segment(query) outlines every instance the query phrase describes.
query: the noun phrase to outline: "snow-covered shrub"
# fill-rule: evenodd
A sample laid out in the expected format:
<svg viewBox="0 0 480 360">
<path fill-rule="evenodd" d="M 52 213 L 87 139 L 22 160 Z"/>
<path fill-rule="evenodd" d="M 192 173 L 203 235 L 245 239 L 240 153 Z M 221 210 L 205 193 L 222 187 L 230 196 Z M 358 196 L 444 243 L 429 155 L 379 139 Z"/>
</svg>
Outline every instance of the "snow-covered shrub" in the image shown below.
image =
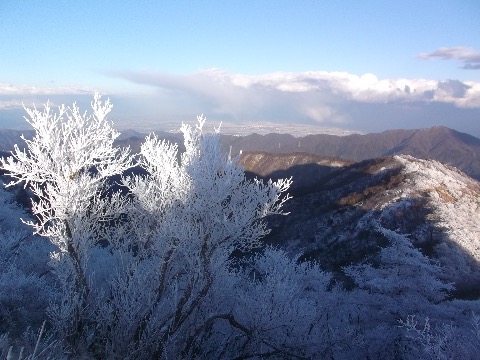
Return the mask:
<svg viewBox="0 0 480 360">
<path fill-rule="evenodd" d="M 387 229 L 377 223 L 376 228 L 389 242 L 388 246 L 381 249 L 378 259 L 375 264 L 365 263 L 351 265 L 344 268 L 345 273 L 353 279 L 358 288 L 352 293 L 361 304 L 362 311 L 364 318 L 362 322 L 366 327 L 366 335 L 370 354 L 380 354 L 391 357 L 405 352 L 403 332 L 394 324 L 410 315 L 439 317 L 442 310 L 435 305 L 446 298 L 453 286 L 440 280 L 442 270 L 440 266 L 414 248 L 408 238 L 403 235 Z"/>
<path fill-rule="evenodd" d="M 72 301 L 69 316 L 69 328 L 65 330 L 73 343 L 79 343 L 77 337 L 81 336 L 86 320 L 84 314 L 89 308 L 88 304 L 90 291 L 89 273 L 86 266 L 91 251 L 102 238 L 104 222 L 119 216 L 123 203 L 117 193 L 113 195 L 113 201 L 102 196 L 106 179 L 114 175 L 120 174 L 131 166 L 128 150 L 113 148 L 113 142 L 118 135 L 105 118 L 111 108 L 109 101 L 103 104 L 97 93 L 92 104 L 93 115 L 81 114 L 79 109 L 75 104 L 70 108 L 60 106 L 58 114 L 53 114 L 48 103 L 43 111 L 26 109 L 29 116 L 27 120 L 37 133 L 32 140 L 24 139 L 27 150 L 22 150 L 16 145 L 11 157 L 1 160 L 0 165 L 14 180 L 7 185 L 11 186 L 20 183 L 30 188 L 35 196 L 32 202 L 32 211 L 37 221 L 29 220 L 25 222 L 34 228 L 36 233 L 47 237 L 56 248 L 52 254 L 53 264 L 63 264 L 55 267 L 65 302 Z M 65 323 L 65 319 L 59 319 L 60 323 Z"/>
<path fill-rule="evenodd" d="M 14 338 L 9 338 L 8 334 L 0 335 L 0 357 L 7 360 L 14 359 L 30 360 L 39 359 L 54 359 L 59 360 L 68 358 L 67 354 L 60 341 L 56 340 L 53 332 L 49 332 L 46 328 L 46 321 L 44 321 L 38 330 L 30 328 L 30 327 L 25 330 L 22 335 Z"/>
<path fill-rule="evenodd" d="M 15 203 L 14 195 L 1 188 L 0 193 L 0 206 L 2 213 L 0 220 L 0 333 L 9 332 L 11 336 L 19 336 L 29 326 L 39 327 L 44 320 L 47 301 L 51 290 L 50 285 L 46 279 L 49 278 L 48 253 L 53 249 L 45 239 L 41 239 L 37 236 L 33 236 L 27 227 L 21 223 L 20 218 L 27 219 L 29 215 Z"/>
<path fill-rule="evenodd" d="M 282 358 L 351 358 L 355 353 L 361 338 L 356 322 L 359 309 L 352 305 L 350 295 L 334 284 L 331 274 L 322 271 L 318 264 L 310 262 L 299 262 L 297 258 L 290 259 L 285 252 L 268 247 L 263 252 L 248 260 L 242 271 L 242 280 L 235 292 L 236 301 L 235 316 L 245 327 L 259 334 L 258 338 L 237 337 L 235 341 L 240 342 L 248 354 L 262 354 L 261 348 L 266 353 L 276 353 Z M 228 358 L 238 356 L 233 352 Z M 288 352 L 281 352 L 280 349 L 288 349 Z"/>
<path fill-rule="evenodd" d="M 472 312 L 469 327 L 460 327 L 456 324 L 448 323 L 440 323 L 434 326 L 431 323 L 428 317 L 421 322 L 412 315 L 403 320 L 400 320 L 400 326 L 405 330 L 407 338 L 413 340 L 408 344 L 411 349 L 411 353 L 415 358 L 438 359 L 474 359 L 478 357 L 480 346 L 480 317 Z"/>
<path fill-rule="evenodd" d="M 123 184 L 131 191 L 132 199 L 126 215 L 125 235 L 129 242 L 117 242 L 113 245 L 114 253 L 122 253 L 121 271 L 116 276 L 111 288 L 106 306 L 101 308 L 102 338 L 109 339 L 104 345 L 111 356 L 142 348 L 143 356 L 191 356 L 198 351 L 194 344 L 200 338 L 205 338 L 210 323 L 219 315 L 233 317 L 232 308 L 233 297 L 224 295 L 235 281 L 235 274 L 230 271 L 232 253 L 236 250 L 248 251 L 258 246 L 260 238 L 268 232 L 262 219 L 267 215 L 281 212 L 281 206 L 286 199 L 279 196 L 290 186 L 290 180 L 264 184 L 258 181 L 248 182 L 241 168 L 221 154 L 218 136 L 203 134 L 202 127 L 205 120 L 200 117 L 195 128 L 185 125 L 181 129 L 184 135 L 186 149 L 179 160 L 176 146 L 159 140 L 154 136 L 148 137 L 142 147 L 139 162 L 147 172 L 147 176 L 134 176 L 124 179 Z"/>
</svg>

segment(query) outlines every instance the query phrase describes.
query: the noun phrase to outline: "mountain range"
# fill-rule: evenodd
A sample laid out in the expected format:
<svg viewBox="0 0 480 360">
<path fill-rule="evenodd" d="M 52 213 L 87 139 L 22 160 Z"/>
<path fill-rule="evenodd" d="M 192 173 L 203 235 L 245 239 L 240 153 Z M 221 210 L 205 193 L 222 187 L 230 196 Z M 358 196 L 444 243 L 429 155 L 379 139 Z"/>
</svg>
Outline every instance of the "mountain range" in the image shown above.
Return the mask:
<svg viewBox="0 0 480 360">
<path fill-rule="evenodd" d="M 420 159 L 432 159 L 457 168 L 474 179 L 480 180 L 480 139 L 468 134 L 440 126 L 430 128 L 407 130 L 391 130 L 380 133 L 374 133 L 362 135 L 358 134 L 343 136 L 320 134 L 295 137 L 291 135 L 274 133 L 265 135 L 253 134 L 244 136 L 222 135 L 221 140 L 224 152 L 234 155 L 247 151 L 264 152 L 279 154 L 304 153 L 314 155 L 338 158 L 339 161 L 356 162 L 386 156 L 390 156 L 402 154 L 413 156 Z M 15 143 L 22 142 L 19 138 L 22 133 L 28 138 L 33 136 L 33 131 L 5 130 L 0 130 L 0 151 L 10 151 Z M 138 152 L 146 134 L 126 129 L 117 140 L 117 145 L 131 147 L 133 152 Z M 178 143 L 181 150 L 182 144 L 182 137 L 180 133 L 162 132 L 155 132 L 159 138 Z"/>
<path fill-rule="evenodd" d="M 386 156 L 390 156 L 402 154 L 409 155 L 422 159 L 431 159 L 439 161 L 445 164 L 454 166 L 473 178 L 480 180 L 480 139 L 445 127 L 438 126 L 430 128 L 411 130 L 391 130 L 384 132 L 361 135 L 357 134 L 345 136 L 339 136 L 323 134 L 295 137 L 285 134 L 251 135 L 239 137 L 233 136 L 223 136 L 222 141 L 225 151 L 231 151 L 233 155 L 245 151 L 261 151 L 271 153 L 294 153 L 301 152 L 323 156 L 335 157 L 345 160 L 356 162 Z"/>
<path fill-rule="evenodd" d="M 341 277 L 343 267 L 353 263 L 369 262 L 375 264 L 381 248 L 385 246 L 385 237 L 378 232 L 378 225 L 409 239 L 414 246 L 440 263 L 444 271 L 444 280 L 454 284 L 456 290 L 450 296 L 462 299 L 480 299 L 480 181 L 480 139 L 443 127 L 435 127 L 430 129 L 408 130 L 393 130 L 378 134 L 340 136 L 324 135 L 312 135 L 301 137 L 280 134 L 237 136 L 221 136 L 224 152 L 233 155 L 240 154 L 239 160 L 249 178 L 258 177 L 266 180 L 293 177 L 293 184 L 290 193 L 294 196 L 286 204 L 287 216 L 271 216 L 268 220 L 271 233 L 264 239 L 265 243 L 283 248 L 293 256 L 300 254 L 302 259 L 318 260 L 324 268 Z M 117 139 L 117 146 L 131 146 L 133 152 L 138 152 L 145 135 L 130 130 Z M 20 132 L 0 130 L 0 156 L 5 156 L 19 139 Z M 157 133 L 160 137 L 181 144 L 182 136 L 176 133 Z M 23 132 L 26 138 L 34 134 Z M 348 283 L 349 279 L 341 278 L 343 283 Z"/>
</svg>

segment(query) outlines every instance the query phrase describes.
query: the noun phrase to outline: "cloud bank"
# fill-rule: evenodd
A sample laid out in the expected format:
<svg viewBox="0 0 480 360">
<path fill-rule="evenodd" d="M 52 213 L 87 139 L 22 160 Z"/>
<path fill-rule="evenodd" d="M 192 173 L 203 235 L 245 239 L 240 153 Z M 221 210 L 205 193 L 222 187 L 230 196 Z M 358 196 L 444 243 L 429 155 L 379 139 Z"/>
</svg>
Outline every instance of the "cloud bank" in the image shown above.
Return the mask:
<svg viewBox="0 0 480 360">
<path fill-rule="evenodd" d="M 415 79 L 398 78 L 394 79 L 381 79 L 371 73 L 358 75 L 342 72 L 313 71 L 307 72 L 275 72 L 257 75 L 249 75 L 230 72 L 219 69 L 205 69 L 189 75 L 175 75 L 152 72 L 130 71 L 111 73 L 107 76 L 125 80 L 131 84 L 142 85 L 149 90 L 137 95 L 106 93 L 111 98 L 114 105 L 112 116 L 116 124 L 123 128 L 142 129 L 165 129 L 165 125 L 193 119 L 200 113 L 212 120 L 227 123 L 246 124 L 265 122 L 283 124 L 302 124 L 367 132 L 377 132 L 395 128 L 418 128 L 443 125 L 480 137 L 480 83 L 472 81 Z M 83 89 L 63 88 L 55 93 L 55 89 L 14 88 L 0 84 L 0 109 L 18 105 L 18 99 L 24 99 L 22 94 L 35 95 L 52 100 L 69 104 L 81 97 L 90 100 L 93 91 L 87 92 Z"/>
<path fill-rule="evenodd" d="M 76 101 L 82 108 L 88 107 L 91 101 L 95 90 L 90 88 L 72 87 L 43 87 L 27 85 L 17 85 L 0 83 L 0 128 L 17 128 L 21 129 L 30 127 L 23 119 L 26 114 L 23 107 L 31 107 L 35 106 L 40 107 L 48 101 L 53 108 L 62 104 L 69 105 Z"/>
<path fill-rule="evenodd" d="M 161 108 L 164 114 L 173 118 L 191 117 L 193 113 L 203 113 L 211 118 L 236 122 L 252 122 L 265 121 L 277 123 L 288 123 L 316 124 L 322 126 L 346 128 L 363 131 L 380 131 L 390 128 L 413 128 L 445 125 L 473 133 L 476 126 L 480 129 L 478 122 L 480 111 L 480 83 L 471 81 L 415 79 L 398 78 L 394 79 L 380 79 L 372 73 L 358 75 L 342 72 L 313 71 L 309 72 L 276 72 L 257 75 L 248 75 L 230 72 L 218 69 L 205 69 L 195 73 L 183 76 L 148 72 L 126 72 L 109 74 L 136 84 L 146 85 L 157 90 L 156 105 Z M 476 136 L 480 136 L 480 131 L 476 131 Z"/>
<path fill-rule="evenodd" d="M 283 106 L 287 100 L 289 108 L 295 108 L 295 112 L 317 121 L 332 120 L 336 117 L 335 105 L 348 102 L 371 103 L 384 103 L 389 102 L 406 103 L 419 102 L 430 103 L 434 102 L 451 104 L 464 108 L 480 108 L 480 83 L 469 81 L 462 82 L 455 80 L 442 81 L 422 79 L 379 79 L 373 74 L 356 75 L 343 72 L 326 72 L 322 71 L 294 73 L 290 72 L 279 72 L 253 76 L 226 72 L 218 69 L 208 69 L 186 76 L 178 76 L 141 72 L 130 72 L 118 73 L 114 75 L 135 83 L 152 86 L 164 91 L 181 94 L 211 104 L 216 112 L 234 115 L 240 114 L 250 108 L 255 112 L 268 107 Z"/>
<path fill-rule="evenodd" d="M 27 107 L 32 103 L 42 104 L 46 100 L 50 99 L 50 103 L 55 99 L 64 97 L 68 98 L 74 96 L 80 97 L 86 95 L 90 96 L 96 91 L 90 88 L 70 87 L 42 87 L 27 85 L 17 85 L 0 83 L 0 110 L 5 109 L 23 108 L 24 103 Z"/>
<path fill-rule="evenodd" d="M 426 59 L 437 59 L 437 58 L 445 60 L 460 60 L 463 64 L 462 68 L 470 70 L 476 70 L 480 69 L 480 51 L 477 51 L 471 48 L 460 46 L 455 47 L 443 47 L 436 50 L 430 53 L 425 53 L 418 55 L 419 58 Z"/>
</svg>

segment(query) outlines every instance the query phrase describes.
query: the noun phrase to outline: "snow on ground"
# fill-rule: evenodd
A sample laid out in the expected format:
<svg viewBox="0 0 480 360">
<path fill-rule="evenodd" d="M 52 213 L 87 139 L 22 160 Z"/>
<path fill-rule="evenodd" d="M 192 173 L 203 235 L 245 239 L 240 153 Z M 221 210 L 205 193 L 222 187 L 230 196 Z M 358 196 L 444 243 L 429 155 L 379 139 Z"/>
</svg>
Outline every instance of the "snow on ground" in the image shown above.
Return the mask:
<svg viewBox="0 0 480 360">
<path fill-rule="evenodd" d="M 443 228 L 448 237 L 463 248 L 463 250 L 480 262 L 480 183 L 470 178 L 458 170 L 433 160 L 423 160 L 405 155 L 395 156 L 396 160 L 402 163 L 405 167 L 403 171 L 407 176 L 407 182 L 403 188 L 401 196 L 415 197 L 424 196 L 428 198 L 433 211 L 433 217 L 439 226 Z"/>
</svg>

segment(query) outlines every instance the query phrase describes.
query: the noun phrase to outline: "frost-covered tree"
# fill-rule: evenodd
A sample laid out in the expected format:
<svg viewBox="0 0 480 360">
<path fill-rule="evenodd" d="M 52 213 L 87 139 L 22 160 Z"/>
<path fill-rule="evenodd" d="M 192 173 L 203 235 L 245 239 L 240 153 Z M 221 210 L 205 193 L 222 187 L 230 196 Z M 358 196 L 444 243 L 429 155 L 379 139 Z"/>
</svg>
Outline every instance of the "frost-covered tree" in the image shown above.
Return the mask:
<svg viewBox="0 0 480 360">
<path fill-rule="evenodd" d="M 65 332 L 75 337 L 86 321 L 83 314 L 88 307 L 88 299 L 90 291 L 87 269 L 87 264 L 92 248 L 102 239 L 103 223 L 118 216 L 124 203 L 118 194 L 114 194 L 111 201 L 104 196 L 105 182 L 111 176 L 120 174 L 131 166 L 131 159 L 128 149 L 119 149 L 113 146 L 113 142 L 118 135 L 106 118 L 112 107 L 109 101 L 102 103 L 100 95 L 96 94 L 92 103 L 92 114 L 82 113 L 75 104 L 71 107 L 60 106 L 57 113 L 53 113 L 48 102 L 42 111 L 36 109 L 25 109 L 30 117 L 25 119 L 34 129 L 36 133 L 32 140 L 21 137 L 25 143 L 25 151 L 16 145 L 11 157 L 0 159 L 0 166 L 13 180 L 7 186 L 22 183 L 33 191 L 32 211 L 37 221 L 29 220 L 24 221 L 35 229 L 35 233 L 47 237 L 57 249 L 52 255 L 55 261 L 51 264 L 62 264 L 57 272 L 64 295 L 70 305 L 68 317 L 71 325 L 65 327 Z"/>
<path fill-rule="evenodd" d="M 270 214 L 280 214 L 282 205 L 287 198 L 282 196 L 291 183 L 287 180 L 265 184 L 259 181 L 247 181 L 243 171 L 237 164 L 236 159 L 229 159 L 221 153 L 218 136 L 214 134 L 204 134 L 202 130 L 205 119 L 199 117 L 197 127 L 182 126 L 186 151 L 180 155 L 176 146 L 159 140 L 153 135 L 147 138 L 141 149 L 139 163 L 147 172 L 146 176 L 139 175 L 124 179 L 123 183 L 129 190 L 133 198 L 127 216 L 128 230 L 126 234 L 128 242 L 118 244 L 117 250 L 130 255 L 129 260 L 122 263 L 125 268 L 115 281 L 103 321 L 105 334 L 101 336 L 110 340 L 104 345 L 116 356 L 132 349 L 124 346 L 140 348 L 149 356 L 192 356 L 197 350 L 195 345 L 200 338 L 204 338 L 213 322 L 226 322 L 234 327 L 240 327 L 232 311 L 231 285 L 237 281 L 231 257 L 235 250 L 248 251 L 259 246 L 259 239 L 269 232 L 263 219 Z M 121 311 L 126 305 L 132 307 L 130 312 Z"/>
<path fill-rule="evenodd" d="M 444 322 L 433 325 L 428 317 L 424 321 L 420 321 L 413 315 L 409 316 L 405 319 L 400 320 L 400 324 L 406 333 L 406 337 L 410 340 L 409 344 L 409 351 L 414 359 L 420 358 L 440 360 L 453 359 L 474 359 L 478 358 L 480 350 L 480 317 L 472 311 L 469 323 L 461 326 L 456 323 L 448 323 Z"/>
<path fill-rule="evenodd" d="M 298 258 L 290 259 L 284 251 L 268 248 L 248 260 L 241 275 L 243 279 L 235 289 L 236 305 L 233 311 L 236 318 L 249 329 L 253 329 L 258 336 L 249 338 L 232 336 L 231 343 L 237 342 L 244 350 L 244 357 L 262 358 L 263 354 L 281 358 L 306 358 L 311 359 L 344 358 L 354 358 L 363 339 L 357 322 L 358 308 L 352 302 L 351 294 L 346 292 L 336 285 L 331 274 L 321 270 L 320 265 L 312 262 L 300 262 Z M 226 358 L 235 358 L 239 354 L 226 352 Z M 213 357 L 223 358 L 224 352 Z M 288 348 L 288 352 L 282 350 Z"/>
<path fill-rule="evenodd" d="M 377 223 L 377 231 L 388 239 L 389 245 L 381 250 L 377 264 L 362 264 L 349 266 L 344 269 L 347 275 L 351 276 L 360 288 L 367 290 L 372 293 L 389 295 L 397 302 L 396 306 L 387 306 L 388 311 L 392 312 L 396 308 L 398 312 L 418 312 L 424 303 L 436 303 L 446 298 L 447 292 L 453 288 L 451 284 L 448 284 L 441 280 L 441 267 L 422 254 L 419 250 L 414 248 L 410 241 L 403 235 L 383 227 Z"/>
</svg>

